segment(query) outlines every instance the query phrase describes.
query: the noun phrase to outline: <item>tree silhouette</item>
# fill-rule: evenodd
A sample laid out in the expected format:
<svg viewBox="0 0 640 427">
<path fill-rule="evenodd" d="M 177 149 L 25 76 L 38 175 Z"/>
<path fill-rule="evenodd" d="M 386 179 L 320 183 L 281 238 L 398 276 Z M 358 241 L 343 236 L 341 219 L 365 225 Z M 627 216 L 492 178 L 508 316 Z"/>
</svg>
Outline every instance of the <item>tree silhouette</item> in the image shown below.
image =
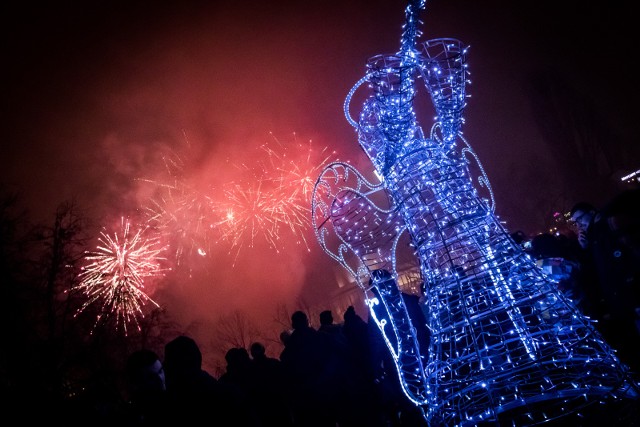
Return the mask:
<svg viewBox="0 0 640 427">
<path fill-rule="evenodd" d="M 252 342 L 261 338 L 262 336 L 259 329 L 246 313 L 240 310 L 235 310 L 229 314 L 219 317 L 216 322 L 216 330 L 214 334 L 214 340 L 218 347 L 225 351 L 232 347 L 242 347 L 248 350 Z"/>
</svg>

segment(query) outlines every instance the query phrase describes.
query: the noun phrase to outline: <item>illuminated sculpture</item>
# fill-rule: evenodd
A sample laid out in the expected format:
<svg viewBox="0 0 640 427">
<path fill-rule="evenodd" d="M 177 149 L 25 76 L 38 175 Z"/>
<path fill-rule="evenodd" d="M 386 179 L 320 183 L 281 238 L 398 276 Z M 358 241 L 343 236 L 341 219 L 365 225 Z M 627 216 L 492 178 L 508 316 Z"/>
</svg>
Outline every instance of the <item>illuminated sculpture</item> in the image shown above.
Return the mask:
<svg viewBox="0 0 640 427">
<path fill-rule="evenodd" d="M 426 1 L 409 1 L 399 53 L 374 56 L 367 63 L 367 75 L 353 87 L 345 103 L 346 119 L 356 128 L 360 144 L 372 162 L 380 182 L 373 183 L 347 163 L 334 162 L 325 167 L 315 185 L 312 203 L 312 220 L 318 241 L 326 252 L 345 267 L 365 293 L 372 320 L 377 322 L 395 361 L 403 390 L 409 399 L 422 409 L 428 425 L 532 425 L 570 416 L 578 417 L 604 406 L 630 402 L 637 406 L 638 386 L 593 325 L 566 296 L 557 291 L 555 284 L 513 240 L 494 214 L 493 205 L 480 196 L 472 181 L 468 156 L 476 157 L 460 133 L 466 99 L 466 48 L 456 39 L 436 39 L 417 45 L 419 14 Z M 406 246 L 400 242 L 407 234 L 421 272 L 424 314 L 430 334 L 429 343 L 421 343 L 397 284 L 402 274 L 397 255 Z M 417 80 L 422 79 L 437 115 L 429 136 L 425 136 L 417 122 L 414 104 Z M 351 119 L 348 109 L 354 91 L 366 81 L 373 92 L 365 102 L 358 123 Z M 485 176 L 479 182 L 490 189 Z"/>
</svg>

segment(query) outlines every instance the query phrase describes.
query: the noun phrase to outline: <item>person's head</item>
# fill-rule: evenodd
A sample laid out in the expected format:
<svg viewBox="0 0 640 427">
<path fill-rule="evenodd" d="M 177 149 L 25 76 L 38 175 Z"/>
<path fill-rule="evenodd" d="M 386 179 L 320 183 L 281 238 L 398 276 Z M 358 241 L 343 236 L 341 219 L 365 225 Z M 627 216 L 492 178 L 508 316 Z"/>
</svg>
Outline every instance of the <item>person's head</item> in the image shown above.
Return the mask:
<svg viewBox="0 0 640 427">
<path fill-rule="evenodd" d="M 266 353 L 266 351 L 265 347 L 262 343 L 258 342 L 255 342 L 251 344 L 250 349 L 250 353 L 253 359 L 259 359 L 264 357 Z"/>
<path fill-rule="evenodd" d="M 279 336 L 281 343 L 285 346 L 286 346 L 289 340 L 291 335 L 291 331 L 286 329 L 282 331 Z"/>
<path fill-rule="evenodd" d="M 588 229 L 594 218 L 597 212 L 596 208 L 591 204 L 587 202 L 577 202 L 572 208 L 570 212 L 570 222 L 574 224 L 578 229 L 583 231 Z"/>
<path fill-rule="evenodd" d="M 629 249 L 638 256 L 640 256 L 640 188 L 623 191 L 614 197 L 606 207 L 606 214 L 608 218 L 608 223 L 611 230 L 621 244 Z"/>
<path fill-rule="evenodd" d="M 308 317 L 303 311 L 297 311 L 292 314 L 291 320 L 292 322 L 292 327 L 294 330 L 298 329 L 302 329 L 307 327 L 309 326 L 309 322 Z"/>
<path fill-rule="evenodd" d="M 519 230 L 510 234 L 510 236 L 514 241 L 515 243 L 519 245 L 523 245 L 528 240 L 527 236 L 523 231 Z"/>
<path fill-rule="evenodd" d="M 178 336 L 165 345 L 165 353 L 164 366 L 169 383 L 172 377 L 191 375 L 200 371 L 202 364 L 202 354 L 195 340 L 187 336 Z"/>
<path fill-rule="evenodd" d="M 540 259 L 547 258 L 564 257 L 564 253 L 562 245 L 559 239 L 552 234 L 548 233 L 542 233 L 535 236 L 531 241 L 531 253 L 535 258 Z"/>
<path fill-rule="evenodd" d="M 320 324 L 323 325 L 332 325 L 334 320 L 332 314 L 331 310 L 326 310 L 321 312 L 319 316 Z"/>
<path fill-rule="evenodd" d="M 165 391 L 165 375 L 162 363 L 159 357 L 154 351 L 146 349 L 141 349 L 130 354 L 126 362 L 125 371 L 129 393 L 133 396 L 161 391 Z"/>
<path fill-rule="evenodd" d="M 249 352 L 243 347 L 233 347 L 226 352 L 225 357 L 226 362 L 228 367 L 239 367 L 246 366 L 246 364 L 250 362 Z"/>
<path fill-rule="evenodd" d="M 344 314 L 344 320 L 348 322 L 348 321 L 352 321 L 356 319 L 357 319 L 358 316 L 355 310 L 354 306 L 350 305 L 346 310 Z"/>
</svg>

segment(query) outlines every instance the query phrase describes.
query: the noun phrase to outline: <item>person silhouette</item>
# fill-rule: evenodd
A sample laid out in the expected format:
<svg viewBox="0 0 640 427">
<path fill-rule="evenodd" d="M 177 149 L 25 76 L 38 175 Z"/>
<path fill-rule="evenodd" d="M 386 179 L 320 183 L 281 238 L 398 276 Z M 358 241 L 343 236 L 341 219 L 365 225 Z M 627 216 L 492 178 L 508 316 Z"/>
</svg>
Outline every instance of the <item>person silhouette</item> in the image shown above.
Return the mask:
<svg viewBox="0 0 640 427">
<path fill-rule="evenodd" d="M 584 249 L 588 247 L 593 237 L 594 228 L 593 225 L 601 219 L 599 212 L 591 203 L 582 201 L 575 204 L 570 211 L 570 222 L 575 226 L 577 233 L 578 244 Z"/>
<path fill-rule="evenodd" d="M 337 351 L 346 351 L 347 344 L 347 340 L 343 330 L 343 326 L 334 322 L 334 318 L 331 310 L 325 310 L 320 313 L 319 318 L 320 324 L 318 331 L 331 340 L 335 341 L 334 345 L 338 347 Z"/>
<path fill-rule="evenodd" d="M 227 363 L 226 370 L 219 378 L 220 382 L 231 385 L 238 388 L 247 398 L 251 400 L 252 404 L 255 404 L 255 398 L 254 384 L 255 380 L 254 367 L 248 352 L 244 347 L 233 347 L 228 350 L 225 355 L 225 359 Z"/>
<path fill-rule="evenodd" d="M 282 363 L 279 359 L 267 356 L 265 346 L 260 342 L 255 341 L 250 345 L 251 362 L 253 366 L 255 399 L 263 427 L 289 427 L 293 426 L 293 417 L 288 400 L 284 374 Z"/>
<path fill-rule="evenodd" d="M 280 355 L 287 383 L 288 393 L 296 426 L 320 427 L 329 426 L 334 427 L 336 423 L 336 414 L 332 411 L 328 411 L 324 403 L 331 396 L 330 377 L 327 372 L 329 356 L 318 331 L 312 328 L 309 323 L 308 316 L 302 311 L 295 311 L 291 317 L 292 333 L 286 341 L 286 345 Z"/>
<path fill-rule="evenodd" d="M 581 262 L 584 272 L 581 276 L 592 300 L 593 316 L 599 321 L 596 325 L 610 345 L 616 350 L 621 361 L 629 366 L 636 374 L 640 373 L 640 188 L 620 192 L 599 210 L 584 202 L 576 203 L 570 213 L 572 222 L 578 230 L 580 243 L 584 250 Z"/>
<path fill-rule="evenodd" d="M 131 353 L 127 359 L 125 369 L 128 411 L 128 424 L 134 426 L 149 426 L 161 424 L 164 420 L 167 402 L 165 376 L 163 365 L 157 353 L 148 349 L 140 349 Z"/>
<path fill-rule="evenodd" d="M 217 423 L 238 426 L 260 426 L 259 421 L 247 398 L 238 388 L 228 384 L 222 383 L 202 368 L 202 355 L 198 345 L 192 337 L 181 335 L 166 343 L 164 363 L 169 412 L 168 419 L 173 423 L 191 425 L 207 423 Z"/>
</svg>

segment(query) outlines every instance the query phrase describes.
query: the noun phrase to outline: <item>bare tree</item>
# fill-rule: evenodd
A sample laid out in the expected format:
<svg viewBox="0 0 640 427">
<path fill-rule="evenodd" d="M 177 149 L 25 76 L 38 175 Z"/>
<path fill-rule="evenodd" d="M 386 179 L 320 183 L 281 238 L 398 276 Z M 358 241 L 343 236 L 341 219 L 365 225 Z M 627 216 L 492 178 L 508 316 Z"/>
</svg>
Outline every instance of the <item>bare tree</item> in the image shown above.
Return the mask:
<svg viewBox="0 0 640 427">
<path fill-rule="evenodd" d="M 86 232 L 87 220 L 76 203 L 72 201 L 61 203 L 57 208 L 51 226 L 35 225 L 31 232 L 32 250 L 29 254 L 31 267 L 32 310 L 29 315 L 34 331 L 34 337 L 40 350 L 38 363 L 45 370 L 42 376 L 48 379 L 49 387 L 56 392 L 62 394 L 65 381 L 63 371 L 72 353 L 83 344 L 83 325 L 73 321 L 73 315 L 78 303 L 77 298 L 72 298 L 69 292 L 78 280 L 79 267 L 88 238 Z"/>
<path fill-rule="evenodd" d="M 8 194 L 5 189 L 0 197 L 0 329 L 3 339 L 2 351 L 0 351 L 0 367 L 3 395 L 7 397 L 3 402 L 9 410 L 12 406 L 12 402 L 19 400 L 27 391 L 23 388 L 23 384 L 31 379 L 30 361 L 31 357 L 32 328 L 27 319 L 32 308 L 28 302 L 31 295 L 26 275 L 27 265 L 24 254 L 29 252 L 29 241 L 26 237 L 26 233 L 30 226 L 27 219 L 26 212 L 19 207 L 19 194 Z"/>
<path fill-rule="evenodd" d="M 291 329 L 291 318 L 292 312 L 286 304 L 281 303 L 276 306 L 276 311 L 275 315 L 273 319 L 274 323 L 281 326 L 281 331 Z"/>
<path fill-rule="evenodd" d="M 257 326 L 253 323 L 248 315 L 240 310 L 236 310 L 228 315 L 219 317 L 216 322 L 215 339 L 219 346 L 226 349 L 233 347 L 240 347 L 249 349 L 251 343 L 258 339 L 262 336 Z"/>
<path fill-rule="evenodd" d="M 64 336 L 68 322 L 69 316 L 73 313 L 75 301 L 70 298 L 68 293 L 78 282 L 78 274 L 86 246 L 89 238 L 86 232 L 87 220 L 75 201 L 61 203 L 56 210 L 52 226 L 39 226 L 34 229 L 34 237 L 41 245 L 41 251 L 36 262 L 44 291 L 46 310 L 47 339 L 51 341 L 55 340 L 56 336 Z"/>
</svg>

